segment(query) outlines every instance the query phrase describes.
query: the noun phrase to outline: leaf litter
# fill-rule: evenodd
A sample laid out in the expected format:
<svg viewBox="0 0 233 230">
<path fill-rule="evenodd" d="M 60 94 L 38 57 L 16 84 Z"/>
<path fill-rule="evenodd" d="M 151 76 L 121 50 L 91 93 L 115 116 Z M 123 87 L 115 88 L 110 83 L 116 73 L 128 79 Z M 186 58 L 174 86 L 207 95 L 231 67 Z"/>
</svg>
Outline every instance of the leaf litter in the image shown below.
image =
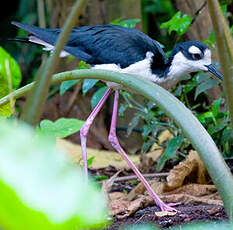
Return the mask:
<svg viewBox="0 0 233 230">
<path fill-rule="evenodd" d="M 161 182 L 157 178 L 148 181 L 152 188 L 165 203 L 181 203 L 185 205 L 195 205 L 199 204 L 206 205 L 217 205 L 223 206 L 222 200 L 218 194 L 215 185 L 211 184 L 211 180 L 206 169 L 197 152 L 193 150 L 191 150 L 184 161 L 173 167 L 169 172 L 165 182 Z M 114 184 L 114 181 L 119 177 L 119 173 L 123 170 L 128 170 L 129 168 L 125 162 L 116 152 L 106 151 L 103 150 L 87 149 L 88 154 L 88 158 L 94 157 L 93 164 L 89 167 L 97 170 L 112 166 L 116 169 L 117 173 L 108 180 L 103 183 L 103 190 L 108 193 L 109 205 L 109 214 L 121 219 L 128 217 L 137 212 L 137 210 L 154 205 L 154 201 L 149 195 L 144 187 L 141 183 L 137 184 L 129 193 L 117 191 L 111 192 L 111 188 Z M 80 145 L 73 144 L 66 140 L 61 139 L 57 139 L 57 145 L 64 147 L 75 163 L 82 164 L 82 157 Z M 151 152 L 143 155 L 144 165 L 146 161 L 149 166 L 153 160 L 155 164 L 164 150 L 156 144 L 152 148 Z M 131 160 L 138 166 L 140 165 L 140 156 L 130 156 Z M 155 212 L 153 213 L 157 216 L 165 216 L 174 215 L 174 213 Z M 163 141 L 173 137 L 167 133 L 163 139 Z"/>
</svg>

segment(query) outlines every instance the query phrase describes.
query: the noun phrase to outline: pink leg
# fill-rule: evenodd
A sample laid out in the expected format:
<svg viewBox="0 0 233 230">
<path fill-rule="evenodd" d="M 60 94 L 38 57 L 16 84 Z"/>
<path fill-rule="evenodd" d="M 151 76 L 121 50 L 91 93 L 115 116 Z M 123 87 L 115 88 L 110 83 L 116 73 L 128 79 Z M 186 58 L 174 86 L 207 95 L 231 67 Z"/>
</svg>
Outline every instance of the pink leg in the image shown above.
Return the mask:
<svg viewBox="0 0 233 230">
<path fill-rule="evenodd" d="M 110 130 L 109 137 L 109 141 L 117 152 L 120 154 L 134 172 L 146 188 L 148 192 L 154 200 L 156 204 L 156 205 L 160 207 L 162 211 L 175 211 L 177 210 L 173 208 L 166 204 L 158 197 L 140 172 L 134 164 L 128 157 L 120 145 L 118 139 L 116 135 L 116 123 L 117 119 L 118 107 L 119 91 L 117 89 L 115 92 L 114 101 L 113 112 Z"/>
<path fill-rule="evenodd" d="M 89 132 L 89 129 L 93 121 L 97 115 L 104 104 L 106 100 L 110 94 L 112 90 L 111 88 L 108 88 L 104 95 L 100 100 L 92 112 L 89 116 L 80 130 L 81 146 L 82 149 L 83 163 L 84 176 L 85 176 L 87 180 L 88 177 L 87 158 L 86 144 L 88 132 Z"/>
</svg>

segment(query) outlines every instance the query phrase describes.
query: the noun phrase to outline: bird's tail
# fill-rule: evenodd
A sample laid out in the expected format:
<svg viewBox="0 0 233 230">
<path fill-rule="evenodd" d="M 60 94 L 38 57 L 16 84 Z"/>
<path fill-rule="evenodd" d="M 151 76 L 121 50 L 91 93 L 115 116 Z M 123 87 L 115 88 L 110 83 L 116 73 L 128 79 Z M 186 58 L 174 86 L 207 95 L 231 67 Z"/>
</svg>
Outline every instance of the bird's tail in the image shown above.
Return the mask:
<svg viewBox="0 0 233 230">
<path fill-rule="evenodd" d="M 21 38 L 17 37 L 15 38 L 8 38 L 4 40 L 7 41 L 13 41 L 25 43 L 31 43 L 28 38 Z"/>
</svg>

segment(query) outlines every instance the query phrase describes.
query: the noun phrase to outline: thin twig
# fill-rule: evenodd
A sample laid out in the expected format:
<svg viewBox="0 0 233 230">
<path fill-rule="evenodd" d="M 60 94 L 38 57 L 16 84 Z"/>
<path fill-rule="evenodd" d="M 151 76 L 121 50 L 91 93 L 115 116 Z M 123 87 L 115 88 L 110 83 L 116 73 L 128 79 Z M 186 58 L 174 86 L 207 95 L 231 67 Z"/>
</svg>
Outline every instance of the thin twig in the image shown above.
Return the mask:
<svg viewBox="0 0 233 230">
<path fill-rule="evenodd" d="M 204 2 L 201 6 L 195 13 L 192 19 L 191 24 L 192 25 L 194 23 L 201 12 L 206 6 L 207 5 L 207 1 L 204 1 Z"/>
<path fill-rule="evenodd" d="M 133 176 L 129 176 L 119 177 L 115 178 L 114 182 L 119 182 L 131 180 L 137 179 L 139 178 L 135 175 L 131 175 Z M 166 177 L 170 174 L 168 173 L 152 173 L 148 174 L 144 174 L 142 175 L 146 178 L 161 177 Z"/>
</svg>

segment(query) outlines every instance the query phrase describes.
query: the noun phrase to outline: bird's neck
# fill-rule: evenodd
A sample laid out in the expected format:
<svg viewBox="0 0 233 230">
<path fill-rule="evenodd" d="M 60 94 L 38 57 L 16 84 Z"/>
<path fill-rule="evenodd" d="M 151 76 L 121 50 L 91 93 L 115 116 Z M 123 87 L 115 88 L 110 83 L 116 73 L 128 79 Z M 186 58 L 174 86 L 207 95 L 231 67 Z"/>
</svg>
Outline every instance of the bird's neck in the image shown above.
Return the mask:
<svg viewBox="0 0 233 230">
<path fill-rule="evenodd" d="M 167 89 L 169 89 L 176 85 L 177 82 L 187 73 L 181 64 L 176 62 L 173 55 L 171 55 L 168 60 L 167 60 L 162 64 L 161 62 L 159 66 L 158 65 L 156 62 L 156 60 L 152 61 L 151 65 L 152 73 L 155 77 L 155 81 L 154 82 L 158 84 Z"/>
</svg>

